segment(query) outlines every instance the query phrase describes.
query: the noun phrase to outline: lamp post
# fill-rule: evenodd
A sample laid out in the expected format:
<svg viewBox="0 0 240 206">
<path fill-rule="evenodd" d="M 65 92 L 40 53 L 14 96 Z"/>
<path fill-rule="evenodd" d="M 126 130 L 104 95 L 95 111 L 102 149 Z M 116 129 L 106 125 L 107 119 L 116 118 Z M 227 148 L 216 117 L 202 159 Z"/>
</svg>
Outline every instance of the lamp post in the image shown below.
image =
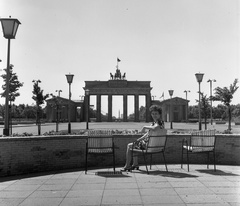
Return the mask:
<svg viewBox="0 0 240 206">
<path fill-rule="evenodd" d="M 210 111 L 211 125 L 213 124 L 212 115 L 212 82 L 216 82 L 216 80 L 214 79 L 211 80 L 210 78 L 207 82 L 210 82 L 210 98 L 211 106 Z"/>
<path fill-rule="evenodd" d="M 201 96 L 200 98 L 201 95 L 200 82 L 201 84 L 204 74 L 199 72 L 200 73 L 197 73 L 195 74 L 197 81 L 199 84 L 199 93 L 198 91 L 199 95 L 199 106 L 198 104 L 199 110 L 199 130 L 203 129 L 202 128 L 201 119 Z"/>
<path fill-rule="evenodd" d="M 60 92 L 61 94 L 62 90 L 57 90 L 54 92 L 58 92 L 58 96 L 60 97 Z"/>
<path fill-rule="evenodd" d="M 188 105 L 186 101 L 186 122 L 188 122 Z M 190 92 L 190 90 L 186 90 L 184 91 L 186 94 L 186 100 L 188 100 L 187 95 L 188 92 Z"/>
<path fill-rule="evenodd" d="M 174 90 L 169 90 L 169 94 L 171 98 L 170 103 L 170 116 L 169 114 L 170 118 L 170 128 L 173 129 L 172 116 L 172 97 Z"/>
<path fill-rule="evenodd" d="M 5 119 L 3 133 L 4 135 L 9 136 L 9 81 L 10 75 L 9 71 L 10 63 L 10 40 L 15 38 L 17 31 L 19 25 L 21 24 L 19 20 L 17 19 L 12 19 L 11 17 L 9 18 L 2 18 L 0 19 L 2 26 L 3 34 L 6 39 L 8 39 L 8 43 L 7 62 L 7 67 L 6 86 L 6 90 L 5 109 Z"/>
<path fill-rule="evenodd" d="M 184 91 L 186 94 L 186 101 L 188 98 L 187 97 L 187 93 L 191 91 L 190 90 L 186 90 Z"/>
<path fill-rule="evenodd" d="M 66 76 L 68 84 L 69 84 L 69 94 L 68 109 L 68 132 L 70 135 L 71 131 L 71 124 L 70 120 L 71 116 L 70 106 L 71 94 L 71 84 L 73 80 L 74 75 L 72 74 L 68 74 L 64 75 Z"/>
<path fill-rule="evenodd" d="M 89 122 L 89 98 L 90 90 L 88 89 L 85 90 L 86 102 L 86 129 L 89 129 L 89 124 L 88 126 Z"/>
</svg>

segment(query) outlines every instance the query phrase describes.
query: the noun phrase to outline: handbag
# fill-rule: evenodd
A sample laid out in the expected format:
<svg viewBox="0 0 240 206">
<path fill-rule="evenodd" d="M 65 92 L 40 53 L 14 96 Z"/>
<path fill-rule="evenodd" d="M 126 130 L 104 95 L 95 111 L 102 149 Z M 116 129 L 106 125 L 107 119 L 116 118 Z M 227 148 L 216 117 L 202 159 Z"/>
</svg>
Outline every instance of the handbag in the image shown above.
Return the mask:
<svg viewBox="0 0 240 206">
<path fill-rule="evenodd" d="M 134 142 L 134 148 L 137 149 L 145 150 L 146 148 L 146 142 L 143 140 L 138 141 Z"/>
</svg>

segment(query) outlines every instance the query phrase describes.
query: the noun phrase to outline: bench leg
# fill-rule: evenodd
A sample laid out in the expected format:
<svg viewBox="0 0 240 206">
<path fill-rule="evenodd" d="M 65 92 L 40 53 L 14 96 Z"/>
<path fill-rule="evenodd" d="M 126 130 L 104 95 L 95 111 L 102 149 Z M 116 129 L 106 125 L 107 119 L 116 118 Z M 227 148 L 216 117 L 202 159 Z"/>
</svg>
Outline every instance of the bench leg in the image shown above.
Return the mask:
<svg viewBox="0 0 240 206">
<path fill-rule="evenodd" d="M 216 168 L 215 155 L 215 150 L 213 150 L 213 154 L 214 166 L 214 170 L 216 173 Z"/>
<path fill-rule="evenodd" d="M 162 152 L 165 165 L 166 170 L 168 173 L 168 169 L 167 166 L 164 152 Z"/>
<path fill-rule="evenodd" d="M 147 165 L 146 157 L 144 152 L 143 151 L 143 156 L 146 168 L 148 175 L 149 173 Z"/>
<path fill-rule="evenodd" d="M 151 155 L 150 159 L 151 157 L 150 162 L 150 169 L 151 171 L 152 161 L 152 153 Z"/>
<path fill-rule="evenodd" d="M 182 153 L 181 166 L 181 170 L 183 167 L 183 150 L 184 150 L 182 146 Z"/>
<path fill-rule="evenodd" d="M 87 161 L 88 153 L 86 149 L 85 162 L 85 174 L 87 174 L 87 168 L 88 166 Z"/>
<path fill-rule="evenodd" d="M 113 163 L 114 173 L 115 175 L 115 151 L 113 147 Z"/>
<path fill-rule="evenodd" d="M 209 155 L 210 157 L 209 153 L 211 152 L 207 152 L 208 156 L 207 167 L 208 170 L 209 168 Z"/>
<path fill-rule="evenodd" d="M 188 149 L 187 151 L 187 159 L 188 171 L 189 173 L 189 158 Z"/>
</svg>

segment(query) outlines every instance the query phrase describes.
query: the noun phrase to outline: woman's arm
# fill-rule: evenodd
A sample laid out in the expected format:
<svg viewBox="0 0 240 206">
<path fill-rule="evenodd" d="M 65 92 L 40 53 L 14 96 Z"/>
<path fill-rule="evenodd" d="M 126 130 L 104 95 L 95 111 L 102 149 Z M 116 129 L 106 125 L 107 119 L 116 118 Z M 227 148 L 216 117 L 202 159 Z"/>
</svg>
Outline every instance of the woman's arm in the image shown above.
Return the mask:
<svg viewBox="0 0 240 206">
<path fill-rule="evenodd" d="M 140 131 L 143 133 L 145 133 L 147 129 L 148 130 L 155 130 L 158 126 L 159 128 L 159 125 L 155 123 L 154 125 L 147 126 L 143 126 L 142 130 Z"/>
<path fill-rule="evenodd" d="M 148 132 L 146 133 L 141 137 L 136 140 L 139 141 L 146 138 L 148 136 Z"/>
</svg>

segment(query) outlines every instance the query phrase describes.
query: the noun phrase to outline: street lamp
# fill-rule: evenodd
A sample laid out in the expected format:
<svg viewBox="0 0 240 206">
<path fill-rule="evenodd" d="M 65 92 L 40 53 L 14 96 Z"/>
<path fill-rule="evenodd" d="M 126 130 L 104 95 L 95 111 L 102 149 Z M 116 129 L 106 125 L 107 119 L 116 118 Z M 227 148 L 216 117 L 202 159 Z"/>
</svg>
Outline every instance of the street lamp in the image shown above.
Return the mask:
<svg viewBox="0 0 240 206">
<path fill-rule="evenodd" d="M 60 92 L 61 94 L 62 90 L 57 90 L 54 92 L 58 92 L 58 96 L 60 97 Z"/>
<path fill-rule="evenodd" d="M 200 84 L 202 81 L 204 74 L 199 72 L 200 73 L 197 73 L 195 74 L 197 82 L 199 83 L 199 93 L 198 91 L 199 95 L 199 106 L 198 104 L 199 110 L 199 129 L 200 131 L 202 127 L 201 122 L 201 96 L 200 98 L 201 95 Z"/>
<path fill-rule="evenodd" d="M 188 122 L 188 104 L 186 102 L 186 122 Z M 190 92 L 190 90 L 186 90 L 184 91 L 186 94 L 186 100 L 188 100 L 187 95 L 188 92 Z"/>
<path fill-rule="evenodd" d="M 207 82 L 210 82 L 210 99 L 211 105 L 210 112 L 211 124 L 211 126 L 213 122 L 212 117 L 212 82 L 216 82 L 216 80 L 214 79 L 211 80 L 210 78 Z"/>
<path fill-rule="evenodd" d="M 172 97 L 174 90 L 169 90 L 169 94 L 171 98 L 170 103 L 170 128 L 173 129 L 172 116 Z"/>
<path fill-rule="evenodd" d="M 5 119 L 3 133 L 4 135 L 9 136 L 9 82 L 10 74 L 9 70 L 10 64 L 10 39 L 15 39 L 15 38 L 19 24 L 21 24 L 19 20 L 17 19 L 12 19 L 11 17 L 9 18 L 2 18 L 0 19 L 2 26 L 3 34 L 6 39 L 8 39 L 8 43 L 7 62 L 7 67 L 6 86 L 6 90 L 5 109 Z"/>
<path fill-rule="evenodd" d="M 71 93 L 71 84 L 73 80 L 74 75 L 72 74 L 68 74 L 64 75 L 66 76 L 68 84 L 69 84 L 69 94 L 68 109 L 68 132 L 70 135 L 71 131 L 71 124 L 70 120 L 71 116 L 70 107 Z"/>
<path fill-rule="evenodd" d="M 186 101 L 188 98 L 187 97 L 187 93 L 191 91 L 190 90 L 186 90 L 184 91 L 186 94 Z"/>
<path fill-rule="evenodd" d="M 89 129 L 89 124 L 88 126 L 89 120 L 89 98 L 90 90 L 88 89 L 85 90 L 86 102 L 86 129 Z"/>
</svg>

